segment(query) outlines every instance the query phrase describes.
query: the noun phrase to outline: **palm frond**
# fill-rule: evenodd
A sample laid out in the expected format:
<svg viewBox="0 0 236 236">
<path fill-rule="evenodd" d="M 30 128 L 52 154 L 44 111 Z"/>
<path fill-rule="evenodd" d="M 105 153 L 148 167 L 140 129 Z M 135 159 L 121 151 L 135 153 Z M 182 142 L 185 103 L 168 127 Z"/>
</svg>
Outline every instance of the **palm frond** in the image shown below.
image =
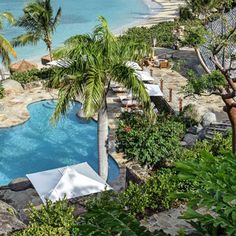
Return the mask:
<svg viewBox="0 0 236 236">
<path fill-rule="evenodd" d="M 3 21 L 4 19 L 8 21 L 7 22 L 11 25 L 13 25 L 15 21 L 14 16 L 13 17 L 12 13 L 8 12 L 4 12 L 0 14 L 0 30 L 4 29 L 3 28 Z"/>
<path fill-rule="evenodd" d="M 101 107 L 105 98 L 105 85 L 103 80 L 104 76 L 103 71 L 99 70 L 98 68 L 94 67 L 91 66 L 86 76 L 86 82 L 84 88 L 84 109 L 83 107 L 84 112 L 87 117 L 91 117 L 95 115 L 95 114 Z"/>
<path fill-rule="evenodd" d="M 60 20 L 62 12 L 61 7 L 60 7 L 57 12 L 52 23 L 52 27 L 55 31 L 55 28 L 58 24 Z"/>
<path fill-rule="evenodd" d="M 32 32 L 28 32 L 28 33 L 23 34 L 13 39 L 12 44 L 15 47 L 20 46 L 24 46 L 29 44 L 34 45 L 36 45 L 40 39 L 40 35 L 35 34 L 37 33 Z"/>
<path fill-rule="evenodd" d="M 0 36 L 0 47 L 5 54 L 7 53 L 12 55 L 12 56 L 16 58 L 16 53 L 13 47 L 9 41 L 1 35 Z"/>
<path fill-rule="evenodd" d="M 62 70 L 58 72 L 54 79 L 56 80 L 60 79 L 61 87 L 58 94 L 58 99 L 56 107 L 50 121 L 55 124 L 58 120 L 61 114 L 66 114 L 67 111 L 71 102 L 75 101 L 78 95 L 79 94 L 83 94 L 83 82 L 84 84 L 83 78 L 81 73 L 77 72 L 76 74 L 72 75 L 66 75 L 62 76 L 63 73 L 64 75 L 63 68 Z"/>
<path fill-rule="evenodd" d="M 133 95 L 141 102 L 146 110 L 150 109 L 151 103 L 150 98 L 145 88 L 144 83 L 140 80 L 139 79 L 134 69 L 128 67 L 124 64 L 118 64 L 114 66 L 110 72 L 110 73 L 112 76 L 112 80 L 114 80 L 116 82 L 121 84 L 129 90 L 132 90 Z"/>
</svg>

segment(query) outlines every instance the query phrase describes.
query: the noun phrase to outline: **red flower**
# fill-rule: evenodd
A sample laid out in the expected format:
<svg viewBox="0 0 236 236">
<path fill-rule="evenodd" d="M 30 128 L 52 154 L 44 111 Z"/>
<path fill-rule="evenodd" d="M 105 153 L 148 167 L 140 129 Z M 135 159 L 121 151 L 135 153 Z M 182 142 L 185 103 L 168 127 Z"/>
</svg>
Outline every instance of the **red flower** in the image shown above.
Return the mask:
<svg viewBox="0 0 236 236">
<path fill-rule="evenodd" d="M 125 126 L 123 130 L 127 133 L 131 132 L 132 130 L 132 128 L 128 126 L 126 128 Z"/>
</svg>

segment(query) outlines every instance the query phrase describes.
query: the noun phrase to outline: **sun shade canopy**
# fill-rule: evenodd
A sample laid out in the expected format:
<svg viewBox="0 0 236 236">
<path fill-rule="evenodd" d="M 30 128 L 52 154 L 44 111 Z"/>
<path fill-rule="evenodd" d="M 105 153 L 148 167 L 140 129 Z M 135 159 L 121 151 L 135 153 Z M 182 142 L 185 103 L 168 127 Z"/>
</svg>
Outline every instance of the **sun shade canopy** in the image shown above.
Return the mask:
<svg viewBox="0 0 236 236">
<path fill-rule="evenodd" d="M 47 198 L 53 202 L 54 202 L 64 198 L 65 197 L 68 199 L 79 197 L 112 189 L 86 162 L 80 164 L 49 170 L 26 175 L 33 185 L 35 189 L 38 193 L 44 204 Z"/>
</svg>

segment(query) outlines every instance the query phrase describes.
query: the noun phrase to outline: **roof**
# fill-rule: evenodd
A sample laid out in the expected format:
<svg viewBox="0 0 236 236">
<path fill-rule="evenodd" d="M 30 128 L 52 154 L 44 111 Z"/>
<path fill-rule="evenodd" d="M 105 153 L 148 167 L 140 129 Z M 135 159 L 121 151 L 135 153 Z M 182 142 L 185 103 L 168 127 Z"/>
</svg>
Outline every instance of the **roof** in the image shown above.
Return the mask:
<svg viewBox="0 0 236 236">
<path fill-rule="evenodd" d="M 211 51 L 210 49 L 216 37 L 221 36 L 225 34 L 227 34 L 235 27 L 236 23 L 236 8 L 235 8 L 224 14 L 224 16 L 223 16 L 212 22 L 211 22 L 207 25 L 207 29 L 209 33 L 209 34 L 206 35 L 206 43 L 200 47 L 200 52 L 203 59 L 207 66 L 211 71 L 216 69 L 215 64 L 212 62 L 211 57 L 213 56 Z M 230 42 L 225 49 L 226 55 L 231 55 L 236 49 L 236 45 L 235 42 Z M 221 64 L 223 64 L 223 49 L 218 53 L 217 57 L 218 57 Z M 225 60 L 226 66 L 227 68 L 230 64 L 230 59 L 228 57 Z M 232 75 L 232 77 L 236 77 L 235 71 Z"/>
<path fill-rule="evenodd" d="M 68 199 L 84 196 L 91 194 L 100 192 L 111 189 L 111 188 L 86 162 L 80 164 L 49 170 L 26 175 L 29 179 L 35 188 L 44 204 L 47 198 L 53 202 L 54 202 L 64 198 L 65 197 Z"/>
<path fill-rule="evenodd" d="M 37 65 L 29 61 L 23 60 L 21 61 L 20 61 L 10 65 L 10 71 L 13 72 L 23 72 L 34 69 L 37 69 L 38 67 Z"/>
</svg>

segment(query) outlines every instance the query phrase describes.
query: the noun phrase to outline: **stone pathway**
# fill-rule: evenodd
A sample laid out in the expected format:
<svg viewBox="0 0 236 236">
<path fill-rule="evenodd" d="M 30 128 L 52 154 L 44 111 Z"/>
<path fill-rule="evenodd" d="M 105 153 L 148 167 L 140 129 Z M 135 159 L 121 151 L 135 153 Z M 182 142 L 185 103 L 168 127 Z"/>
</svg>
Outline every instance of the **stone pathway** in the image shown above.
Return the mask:
<svg viewBox="0 0 236 236">
<path fill-rule="evenodd" d="M 168 210 L 168 211 L 161 212 L 153 215 L 145 220 L 142 221 L 142 224 L 148 228 L 152 233 L 156 230 L 161 230 L 161 229 L 166 233 L 174 236 L 178 234 L 181 230 L 185 230 L 185 231 L 188 235 L 190 235 L 195 232 L 195 231 L 191 225 L 184 220 L 180 219 L 179 218 L 186 209 L 186 207 L 184 206 L 180 206 L 180 207 Z"/>
<path fill-rule="evenodd" d="M 161 78 L 163 81 L 163 93 L 166 100 L 171 106 L 175 111 L 177 114 L 179 111 L 179 98 L 183 98 L 183 107 L 189 104 L 193 104 L 197 106 L 198 110 L 201 114 L 203 114 L 208 111 L 215 112 L 222 112 L 224 104 L 221 98 L 221 97 L 215 95 L 207 96 L 200 96 L 190 97 L 184 98 L 184 95 L 181 88 L 187 84 L 187 79 L 181 75 L 177 72 L 170 69 L 165 69 L 153 68 L 153 75 L 155 78 L 155 82 L 160 85 Z M 169 102 L 169 91 L 170 87 L 172 90 L 172 102 Z"/>
</svg>

